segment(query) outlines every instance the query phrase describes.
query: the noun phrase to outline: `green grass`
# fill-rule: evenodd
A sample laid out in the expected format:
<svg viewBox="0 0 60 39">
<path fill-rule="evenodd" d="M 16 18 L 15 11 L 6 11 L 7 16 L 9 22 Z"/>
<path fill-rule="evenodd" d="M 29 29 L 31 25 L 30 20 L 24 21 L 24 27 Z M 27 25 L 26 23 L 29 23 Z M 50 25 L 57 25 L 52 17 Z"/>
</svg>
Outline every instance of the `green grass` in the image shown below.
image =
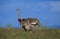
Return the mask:
<svg viewBox="0 0 60 39">
<path fill-rule="evenodd" d="M 60 29 L 41 29 L 39 33 L 38 30 L 35 29 L 35 31 L 34 29 L 32 33 L 28 32 L 24 32 L 22 29 L 12 28 L 0 28 L 0 39 L 56 39 L 60 39 Z M 41 38 L 39 38 L 39 37 L 40 37 Z"/>
</svg>

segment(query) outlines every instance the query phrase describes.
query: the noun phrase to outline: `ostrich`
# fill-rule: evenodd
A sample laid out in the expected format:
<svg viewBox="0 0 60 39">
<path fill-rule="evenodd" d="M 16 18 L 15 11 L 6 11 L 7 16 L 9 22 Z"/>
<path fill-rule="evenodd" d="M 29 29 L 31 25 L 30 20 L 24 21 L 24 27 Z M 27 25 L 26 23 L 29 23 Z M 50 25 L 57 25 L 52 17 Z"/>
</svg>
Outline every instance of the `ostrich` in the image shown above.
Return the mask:
<svg viewBox="0 0 60 39">
<path fill-rule="evenodd" d="M 25 18 L 21 19 L 20 16 L 20 9 L 18 7 L 16 10 L 18 14 L 18 20 L 20 24 L 25 31 L 32 31 L 33 27 L 37 25 L 39 27 L 40 27 L 40 23 L 38 19 L 36 18 Z"/>
</svg>

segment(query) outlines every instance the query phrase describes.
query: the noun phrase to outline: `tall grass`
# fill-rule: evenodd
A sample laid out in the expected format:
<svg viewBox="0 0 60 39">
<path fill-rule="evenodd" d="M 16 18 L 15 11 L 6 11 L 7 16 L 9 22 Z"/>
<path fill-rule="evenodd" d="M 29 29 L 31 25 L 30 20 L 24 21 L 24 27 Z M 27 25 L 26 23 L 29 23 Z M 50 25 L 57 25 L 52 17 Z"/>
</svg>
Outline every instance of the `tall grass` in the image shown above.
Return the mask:
<svg viewBox="0 0 60 39">
<path fill-rule="evenodd" d="M 28 32 L 24 32 L 22 29 L 14 28 L 0 28 L 0 39 L 56 39 L 60 39 L 60 29 L 41 29 L 39 33 L 37 29 L 35 29 L 31 32 L 33 33 Z M 39 38 L 39 37 L 40 37 L 41 38 Z"/>
</svg>

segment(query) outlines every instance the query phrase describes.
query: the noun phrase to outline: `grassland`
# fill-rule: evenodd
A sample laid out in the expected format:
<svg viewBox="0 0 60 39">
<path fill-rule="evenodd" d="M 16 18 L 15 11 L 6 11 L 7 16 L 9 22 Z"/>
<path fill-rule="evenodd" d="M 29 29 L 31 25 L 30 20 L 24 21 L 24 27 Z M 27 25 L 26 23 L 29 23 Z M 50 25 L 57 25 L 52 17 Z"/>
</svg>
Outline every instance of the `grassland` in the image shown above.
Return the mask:
<svg viewBox="0 0 60 39">
<path fill-rule="evenodd" d="M 14 28 L 0 28 L 0 39 L 56 39 L 60 39 L 60 29 L 41 29 L 39 33 L 38 30 L 33 30 L 33 32 L 32 33 L 28 32 L 24 32 L 22 29 Z M 40 37 L 41 38 L 39 38 L 39 37 Z"/>
</svg>

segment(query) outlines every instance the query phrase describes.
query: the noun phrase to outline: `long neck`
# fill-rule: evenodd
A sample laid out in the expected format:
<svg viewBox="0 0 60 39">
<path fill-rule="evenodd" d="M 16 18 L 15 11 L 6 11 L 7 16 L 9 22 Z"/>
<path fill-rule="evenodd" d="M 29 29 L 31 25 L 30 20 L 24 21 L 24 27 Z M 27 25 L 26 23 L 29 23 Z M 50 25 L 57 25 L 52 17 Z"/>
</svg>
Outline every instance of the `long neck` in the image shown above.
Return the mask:
<svg viewBox="0 0 60 39">
<path fill-rule="evenodd" d="M 20 9 L 18 7 L 16 10 L 18 14 L 18 21 L 20 22 L 21 21 L 20 14 Z"/>
<path fill-rule="evenodd" d="M 16 10 L 18 14 L 18 19 L 20 19 L 20 9 L 18 7 Z"/>
<path fill-rule="evenodd" d="M 20 13 L 20 11 L 18 11 L 18 21 L 21 22 Z"/>
<path fill-rule="evenodd" d="M 20 18 L 20 11 L 18 11 L 18 18 Z"/>
</svg>

